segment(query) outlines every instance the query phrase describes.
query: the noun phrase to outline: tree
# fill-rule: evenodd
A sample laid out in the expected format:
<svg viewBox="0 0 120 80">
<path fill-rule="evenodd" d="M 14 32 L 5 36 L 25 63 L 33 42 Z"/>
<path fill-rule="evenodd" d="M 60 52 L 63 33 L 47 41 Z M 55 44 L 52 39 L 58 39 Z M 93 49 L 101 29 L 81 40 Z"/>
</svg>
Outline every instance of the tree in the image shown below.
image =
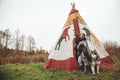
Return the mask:
<svg viewBox="0 0 120 80">
<path fill-rule="evenodd" d="M 36 45 L 34 38 L 30 35 L 28 38 L 28 50 L 31 56 L 31 54 L 33 54 L 35 47 L 35 43 Z"/>
<path fill-rule="evenodd" d="M 5 47 L 4 45 L 6 53 L 7 55 L 8 44 L 10 43 L 11 37 L 11 33 L 9 29 L 5 29 L 4 34 L 4 43 Z"/>
<path fill-rule="evenodd" d="M 17 52 L 19 50 L 20 42 L 20 38 L 19 40 L 20 36 L 20 30 L 18 28 L 15 32 L 15 48 Z"/>
<path fill-rule="evenodd" d="M 20 50 L 24 50 L 25 42 L 25 35 L 24 34 L 20 36 Z"/>
<path fill-rule="evenodd" d="M 1 31 L 0 32 L 0 46 L 3 47 L 3 40 L 5 36 L 5 32 Z"/>
<path fill-rule="evenodd" d="M 24 45 L 25 39 L 25 35 L 23 33 L 21 36 L 20 31 L 18 28 L 15 32 L 15 48 L 17 53 L 19 50 L 24 50 L 24 47 L 25 43 Z"/>
<path fill-rule="evenodd" d="M 0 57 L 4 52 L 4 48 L 3 44 L 4 38 L 4 32 L 2 31 L 0 31 Z"/>
</svg>

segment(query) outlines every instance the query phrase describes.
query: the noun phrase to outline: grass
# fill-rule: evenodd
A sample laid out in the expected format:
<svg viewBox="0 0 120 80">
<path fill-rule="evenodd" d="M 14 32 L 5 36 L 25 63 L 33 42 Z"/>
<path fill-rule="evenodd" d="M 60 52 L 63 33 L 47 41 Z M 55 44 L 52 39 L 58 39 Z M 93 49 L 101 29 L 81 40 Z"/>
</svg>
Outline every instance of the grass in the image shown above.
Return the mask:
<svg viewBox="0 0 120 80">
<path fill-rule="evenodd" d="M 37 63 L 21 64 L 20 63 L 16 64 L 12 64 L 0 65 L 0 80 L 120 80 L 120 58 L 116 56 L 114 56 L 113 59 L 115 60 L 116 64 L 117 65 L 110 68 L 102 68 L 100 69 L 100 73 L 95 75 L 91 75 L 93 74 L 90 72 L 89 72 L 82 74 L 78 72 L 71 72 L 59 70 L 44 70 L 43 66 L 44 64 L 43 62 Z"/>
</svg>

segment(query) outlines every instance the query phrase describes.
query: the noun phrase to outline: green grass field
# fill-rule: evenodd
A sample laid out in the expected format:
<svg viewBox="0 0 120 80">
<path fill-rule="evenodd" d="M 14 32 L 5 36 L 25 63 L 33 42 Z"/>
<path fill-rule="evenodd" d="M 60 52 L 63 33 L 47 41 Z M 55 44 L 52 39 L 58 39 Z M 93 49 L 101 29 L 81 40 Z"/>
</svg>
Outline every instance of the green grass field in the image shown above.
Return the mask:
<svg viewBox="0 0 120 80">
<path fill-rule="evenodd" d="M 100 73 L 95 75 L 94 74 L 93 76 L 91 72 L 89 72 L 82 74 L 79 72 L 70 72 L 59 70 L 44 70 L 43 65 L 45 64 L 43 63 L 37 63 L 21 64 L 12 64 L 0 65 L 0 80 L 120 80 L 120 59 L 116 57 L 112 58 L 115 60 L 116 64 L 117 65 L 111 68 L 100 68 Z"/>
</svg>

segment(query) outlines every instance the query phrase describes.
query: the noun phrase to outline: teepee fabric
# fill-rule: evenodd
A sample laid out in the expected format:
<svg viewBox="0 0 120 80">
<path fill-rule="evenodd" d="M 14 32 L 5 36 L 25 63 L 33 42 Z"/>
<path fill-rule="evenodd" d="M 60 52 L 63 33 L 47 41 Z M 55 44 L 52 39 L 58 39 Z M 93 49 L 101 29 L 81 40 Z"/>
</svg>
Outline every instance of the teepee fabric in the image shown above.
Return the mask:
<svg viewBox="0 0 120 80">
<path fill-rule="evenodd" d="M 67 20 L 65 23 L 64 28 L 63 26 L 62 32 L 54 46 L 51 50 L 49 54 L 48 60 L 46 62 L 44 66 L 45 69 L 58 69 L 63 70 L 74 71 L 79 70 L 79 68 L 78 63 L 76 58 L 75 43 L 75 37 L 79 35 L 80 33 L 84 33 L 86 36 L 85 35 L 87 42 L 88 46 L 90 50 L 96 50 L 100 57 L 101 61 L 101 62 L 100 66 L 103 67 L 109 67 L 113 65 L 114 65 L 114 61 L 112 59 L 106 51 L 103 45 L 97 38 L 94 34 L 89 28 L 85 22 L 80 15 L 78 11 L 78 10 L 75 9 L 75 4 L 73 4 Z"/>
</svg>

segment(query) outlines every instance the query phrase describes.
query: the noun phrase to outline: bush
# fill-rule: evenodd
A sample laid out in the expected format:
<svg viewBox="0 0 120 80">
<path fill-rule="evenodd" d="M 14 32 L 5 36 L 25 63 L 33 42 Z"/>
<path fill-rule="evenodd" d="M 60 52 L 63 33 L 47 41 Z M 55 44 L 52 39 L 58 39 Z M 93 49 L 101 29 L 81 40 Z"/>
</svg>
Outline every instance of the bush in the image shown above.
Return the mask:
<svg viewBox="0 0 120 80">
<path fill-rule="evenodd" d="M 47 51 L 42 49 L 43 50 L 39 50 L 35 52 L 35 53 L 31 55 L 27 52 L 25 51 L 21 51 L 15 52 L 14 50 L 10 52 L 9 50 L 9 54 L 2 56 L 1 54 L 0 59 L 0 64 L 6 64 L 10 63 L 15 64 L 16 63 L 20 63 L 24 64 L 32 62 L 36 63 L 37 62 L 45 62 L 48 56 L 48 52 Z"/>
<path fill-rule="evenodd" d="M 108 41 L 104 43 L 104 46 L 106 50 L 109 54 L 113 56 L 117 56 L 120 57 L 120 45 L 116 42 Z"/>
</svg>

